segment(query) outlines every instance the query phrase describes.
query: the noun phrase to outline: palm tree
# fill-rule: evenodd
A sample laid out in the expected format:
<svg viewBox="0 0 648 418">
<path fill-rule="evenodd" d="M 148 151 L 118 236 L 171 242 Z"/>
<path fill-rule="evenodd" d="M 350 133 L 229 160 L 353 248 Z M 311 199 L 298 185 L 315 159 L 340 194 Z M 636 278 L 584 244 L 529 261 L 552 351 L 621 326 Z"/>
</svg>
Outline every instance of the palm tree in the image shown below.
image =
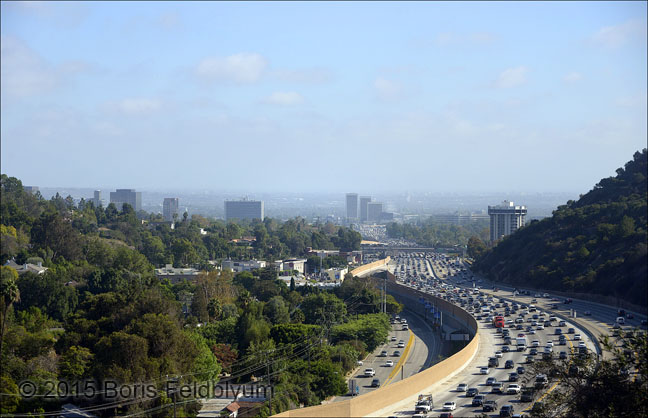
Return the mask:
<svg viewBox="0 0 648 418">
<path fill-rule="evenodd" d="M 2 354 L 2 347 L 8 310 L 14 302 L 18 302 L 20 299 L 20 292 L 16 282 L 18 275 L 14 268 L 7 266 L 1 266 L 0 283 L 0 296 L 2 299 L 2 316 L 0 319 L 0 357 Z"/>
</svg>

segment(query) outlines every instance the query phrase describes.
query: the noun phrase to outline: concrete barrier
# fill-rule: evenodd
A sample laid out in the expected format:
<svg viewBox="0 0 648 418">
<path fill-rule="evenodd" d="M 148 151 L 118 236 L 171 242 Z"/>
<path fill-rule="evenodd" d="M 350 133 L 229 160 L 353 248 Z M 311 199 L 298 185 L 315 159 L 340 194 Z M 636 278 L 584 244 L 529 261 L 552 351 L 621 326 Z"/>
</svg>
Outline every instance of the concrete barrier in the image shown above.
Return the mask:
<svg viewBox="0 0 648 418">
<path fill-rule="evenodd" d="M 432 385 L 463 369 L 474 358 L 479 346 L 478 322 L 468 312 L 442 299 L 390 282 L 387 286 L 398 286 L 400 291 L 416 298 L 424 296 L 428 299 L 432 299 L 442 309 L 450 307 L 454 307 L 454 315 L 466 323 L 474 334 L 472 340 L 461 350 L 452 356 L 438 363 L 423 371 L 401 381 L 380 388 L 366 394 L 339 402 L 286 411 L 273 416 L 278 417 L 359 417 L 376 415 L 380 411 L 405 401 L 409 398 L 413 401 L 418 394 L 426 392 Z"/>
<path fill-rule="evenodd" d="M 354 269 L 350 273 L 354 276 L 358 276 L 362 274 L 366 273 L 376 268 L 385 266 L 390 262 L 391 258 L 389 256 L 384 259 L 378 260 L 377 261 L 360 266 Z"/>
</svg>

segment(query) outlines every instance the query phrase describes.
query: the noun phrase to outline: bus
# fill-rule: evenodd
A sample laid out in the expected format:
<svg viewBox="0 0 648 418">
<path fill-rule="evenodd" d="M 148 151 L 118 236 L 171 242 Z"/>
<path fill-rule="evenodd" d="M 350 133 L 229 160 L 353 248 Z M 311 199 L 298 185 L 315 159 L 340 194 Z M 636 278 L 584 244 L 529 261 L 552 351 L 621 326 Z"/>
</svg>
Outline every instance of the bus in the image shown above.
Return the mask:
<svg viewBox="0 0 648 418">
<path fill-rule="evenodd" d="M 499 328 L 504 328 L 505 326 L 504 317 L 500 315 L 498 315 L 494 317 L 493 322 L 494 327 Z"/>
</svg>

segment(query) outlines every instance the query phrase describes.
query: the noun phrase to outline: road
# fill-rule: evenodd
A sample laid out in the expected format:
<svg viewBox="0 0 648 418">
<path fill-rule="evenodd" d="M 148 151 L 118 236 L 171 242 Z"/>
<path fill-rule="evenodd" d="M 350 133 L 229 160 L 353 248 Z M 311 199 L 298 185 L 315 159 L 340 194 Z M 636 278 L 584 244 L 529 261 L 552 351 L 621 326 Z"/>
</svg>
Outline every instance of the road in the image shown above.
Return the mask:
<svg viewBox="0 0 648 418">
<path fill-rule="evenodd" d="M 395 337 L 397 341 L 387 343 L 380 346 L 363 360 L 363 365 L 358 367 L 349 380 L 354 380 L 359 387 L 359 396 L 376 389 L 370 386 L 374 378 L 379 378 L 382 387 L 398 381 L 404 376 L 406 378 L 428 367 L 437 360 L 441 352 L 441 342 L 439 338 L 421 318 L 405 309 L 399 316 L 407 320 L 409 330 L 402 330 L 402 324 L 393 324 L 388 339 Z M 364 377 L 365 368 L 373 368 L 376 373 L 374 377 Z M 338 402 L 348 398 L 349 394 L 345 396 L 338 396 L 331 401 Z M 406 348 L 396 347 L 400 339 L 405 342 Z M 394 364 L 392 367 L 385 366 L 386 360 L 392 360 Z M 387 357 L 380 356 L 382 350 L 387 351 Z M 401 356 L 394 356 L 394 351 L 401 351 Z"/>
</svg>

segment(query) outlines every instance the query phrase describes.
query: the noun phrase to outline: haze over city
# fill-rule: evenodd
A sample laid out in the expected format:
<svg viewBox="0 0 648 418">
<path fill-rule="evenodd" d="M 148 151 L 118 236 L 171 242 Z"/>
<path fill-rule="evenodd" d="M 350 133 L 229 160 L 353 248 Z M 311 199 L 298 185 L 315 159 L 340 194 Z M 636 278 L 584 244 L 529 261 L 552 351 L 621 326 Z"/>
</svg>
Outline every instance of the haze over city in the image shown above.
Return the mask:
<svg viewBox="0 0 648 418">
<path fill-rule="evenodd" d="M 469 2 L 325 2 L 321 3 L 273 2 L 2 2 L 1 172 L 41 187 L 95 188 L 130 187 L 140 190 L 220 190 L 234 193 L 295 192 L 548 192 L 585 193 L 602 177 L 608 177 L 646 143 L 646 2 L 531 2 L 509 3 Z"/>
</svg>

